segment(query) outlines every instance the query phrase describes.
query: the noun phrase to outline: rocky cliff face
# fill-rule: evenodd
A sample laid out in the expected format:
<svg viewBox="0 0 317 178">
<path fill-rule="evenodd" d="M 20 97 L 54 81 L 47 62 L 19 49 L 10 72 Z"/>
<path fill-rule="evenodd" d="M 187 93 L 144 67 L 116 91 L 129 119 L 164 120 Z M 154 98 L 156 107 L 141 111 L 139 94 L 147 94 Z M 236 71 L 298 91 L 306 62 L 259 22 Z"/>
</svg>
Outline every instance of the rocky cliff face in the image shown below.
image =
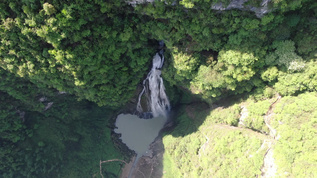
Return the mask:
<svg viewBox="0 0 317 178">
<path fill-rule="evenodd" d="M 270 1 L 271 0 L 262 0 L 262 1 L 259 7 L 255 7 L 251 5 L 247 5 L 248 0 L 232 0 L 228 6 L 226 8 L 223 3 L 217 3 L 211 6 L 212 9 L 222 11 L 234 9 L 236 9 L 250 11 L 254 12 L 256 15 L 256 16 L 260 18 L 267 13 L 271 11 L 270 10 L 268 6 Z"/>
<path fill-rule="evenodd" d="M 250 11 L 254 12 L 257 17 L 260 18 L 264 15 L 271 11 L 270 7 L 269 9 L 269 4 L 271 0 L 261 0 L 263 1 L 259 4 L 261 5 L 257 7 L 250 5 L 249 5 L 246 3 L 250 0 L 232 0 L 227 7 L 223 2 L 216 3 L 212 3 L 211 5 L 211 9 L 219 11 L 224 11 L 228 10 L 237 9 L 241 10 Z M 135 6 L 138 4 L 148 3 L 152 3 L 155 1 L 153 0 L 133 0 L 129 1 L 126 1 L 133 6 Z M 172 4 L 175 5 L 176 3 L 176 2 Z"/>
</svg>

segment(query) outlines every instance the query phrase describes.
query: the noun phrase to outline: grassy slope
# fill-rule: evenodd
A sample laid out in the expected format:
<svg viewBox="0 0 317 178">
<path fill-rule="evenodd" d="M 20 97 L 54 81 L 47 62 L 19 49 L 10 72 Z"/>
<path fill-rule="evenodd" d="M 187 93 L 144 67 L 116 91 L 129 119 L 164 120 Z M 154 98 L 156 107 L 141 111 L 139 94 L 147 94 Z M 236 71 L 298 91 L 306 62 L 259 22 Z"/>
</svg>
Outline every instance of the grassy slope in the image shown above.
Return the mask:
<svg viewBox="0 0 317 178">
<path fill-rule="evenodd" d="M 273 117 L 272 123 L 273 127 L 277 129 L 278 140 L 275 146 L 274 152 L 277 162 L 278 168 L 278 175 L 282 177 L 316 177 L 317 175 L 317 136 L 317 93 L 313 92 L 314 93 L 308 93 L 302 94 L 297 97 L 290 96 L 282 98 L 274 110 L 275 114 Z"/>
<path fill-rule="evenodd" d="M 163 137 L 163 142 L 165 146 L 164 163 L 164 177 L 251 177 L 260 176 L 264 157 L 269 147 L 263 141 L 269 141 L 276 144 L 273 145 L 275 164 L 277 164 L 279 176 L 285 176 L 289 175 L 297 177 L 306 175 L 313 177 L 317 175 L 317 171 L 315 170 L 317 153 L 316 148 L 317 140 L 314 136 L 316 133 L 316 120 L 317 98 L 316 93 L 308 93 L 295 97 L 286 97 L 281 99 L 272 110 L 275 114 L 272 118 L 271 123 L 282 137 L 276 141 L 268 135 L 269 130 L 265 124 L 263 117 L 268 111 L 276 98 L 260 100 L 255 100 L 253 95 L 244 101 L 224 107 L 219 107 L 212 110 L 201 104 L 193 104 L 183 107 L 176 119 L 177 124 L 174 130 Z M 238 124 L 242 104 L 248 111 L 248 115 L 244 121 L 244 126 Z"/>
<path fill-rule="evenodd" d="M 267 138 L 266 136 L 252 131 L 253 130 L 234 127 L 223 124 L 239 118 L 239 107 L 236 105 L 223 109 L 214 109 L 211 113 L 207 113 L 206 119 L 201 123 L 201 119 L 203 119 L 203 112 L 199 110 L 200 106 L 196 105 L 193 109 L 191 105 L 184 108 L 182 114 L 177 118 L 178 124 L 173 132 L 163 138 L 166 151 L 164 157 L 164 165 L 165 173 L 164 177 L 175 177 L 175 172 L 177 177 L 209 177 L 213 176 L 220 177 L 226 177 L 230 176 L 237 177 L 253 177 L 261 174 L 260 169 L 263 163 L 263 157 L 266 151 L 266 147 L 261 147 L 263 140 Z"/>
</svg>

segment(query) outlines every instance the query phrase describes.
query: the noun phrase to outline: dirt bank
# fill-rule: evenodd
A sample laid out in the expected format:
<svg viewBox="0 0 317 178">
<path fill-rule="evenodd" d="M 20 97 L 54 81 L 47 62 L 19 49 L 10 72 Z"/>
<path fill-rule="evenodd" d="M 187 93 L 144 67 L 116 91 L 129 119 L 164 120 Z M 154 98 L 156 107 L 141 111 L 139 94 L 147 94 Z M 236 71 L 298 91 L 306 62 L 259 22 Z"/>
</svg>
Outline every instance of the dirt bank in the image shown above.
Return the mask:
<svg viewBox="0 0 317 178">
<path fill-rule="evenodd" d="M 130 170 L 131 169 L 134 162 L 136 158 L 136 156 L 134 156 L 129 163 L 124 166 L 121 171 L 122 171 L 120 177 L 121 178 L 127 178 L 129 174 Z"/>
<path fill-rule="evenodd" d="M 146 156 L 142 156 L 136 164 L 135 168 L 132 174 L 131 178 L 159 178 L 163 176 L 163 166 L 162 162 L 163 158 L 164 148 L 161 137 L 158 137 L 150 146 L 150 148 Z M 125 173 L 123 169 L 122 175 L 121 178 L 128 178 L 126 177 L 122 177 L 122 176 L 127 174 Z M 129 164 L 130 165 L 131 161 Z"/>
</svg>

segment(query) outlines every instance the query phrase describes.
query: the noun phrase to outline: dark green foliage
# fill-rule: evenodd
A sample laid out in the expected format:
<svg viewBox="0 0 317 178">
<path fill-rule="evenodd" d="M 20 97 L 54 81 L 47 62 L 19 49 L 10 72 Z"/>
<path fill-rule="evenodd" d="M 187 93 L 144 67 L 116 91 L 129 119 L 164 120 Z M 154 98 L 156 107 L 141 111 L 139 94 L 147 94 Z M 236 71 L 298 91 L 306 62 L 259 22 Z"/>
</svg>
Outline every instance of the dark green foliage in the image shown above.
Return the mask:
<svg viewBox="0 0 317 178">
<path fill-rule="evenodd" d="M 313 14 L 315 13 L 311 5 L 312 1 L 300 1 L 296 2 L 280 1 L 274 1 L 271 5 L 276 7 L 275 12 L 267 14 L 260 19 L 251 14 L 246 12 L 233 10 L 229 12 L 222 12 L 220 15 L 209 9 L 205 8 L 209 2 L 193 1 L 180 2 L 180 5 L 171 6 L 157 2 L 155 4 L 156 9 L 150 4 L 144 4 L 136 7 L 137 12 L 141 12 L 153 18 L 143 27 L 152 29 L 154 38 L 165 40 L 167 46 L 171 51 L 170 63 L 165 70 L 164 78 L 173 84 L 180 85 L 189 89 L 194 93 L 201 94 L 206 101 L 212 101 L 214 97 L 218 98 L 234 94 L 240 94 L 244 92 L 249 92 L 253 89 L 258 87 L 263 88 L 267 85 L 271 87 L 277 82 L 280 71 L 285 72 L 285 67 L 289 73 L 294 72 L 302 72 L 306 67 L 305 61 L 311 60 L 298 54 L 314 55 L 315 45 L 315 24 L 316 18 Z M 208 51 L 214 51 L 217 56 L 207 63 L 200 53 L 205 50 Z M 303 37 L 308 40 L 303 41 L 301 37 L 309 33 L 310 37 Z M 187 7 L 185 12 L 183 6 Z M 159 22 L 155 25 L 153 21 Z M 164 9 L 164 13 L 159 11 Z M 283 88 L 287 88 L 284 84 Z"/>
<path fill-rule="evenodd" d="M 114 147 L 111 136 L 110 118 L 113 117 L 113 111 L 99 107 L 94 104 L 85 101 L 77 102 L 73 97 L 61 95 L 54 99 L 54 106 L 43 113 L 25 111 L 25 117 L 20 118 L 19 112 L 22 112 L 23 106 L 18 104 L 16 100 L 1 92 L 1 103 L 7 103 L 7 105 L 1 105 L 1 113 L 0 117 L 1 127 L 0 133 L 1 145 L 1 156 L 0 173 L 1 177 L 88 177 L 92 175 L 99 175 L 99 160 L 117 159 L 122 157 L 118 150 Z M 105 165 L 104 174 L 113 174 L 118 175 L 120 167 L 120 163 L 110 163 Z"/>
<path fill-rule="evenodd" d="M 65 91 L 76 95 L 80 98 L 96 102 L 100 105 L 115 106 L 121 105 L 131 97 L 131 93 L 141 79 L 153 54 L 154 50 L 148 48 L 142 50 L 142 47 L 148 45 L 147 40 L 137 27 L 138 16 L 130 13 L 129 6 L 123 6 L 120 2 L 113 5 L 105 15 L 105 9 L 102 9 L 103 3 L 86 3 L 82 1 L 72 4 L 55 1 L 41 5 L 39 2 L 33 3 L 28 3 L 24 2 L 20 3 L 14 1 L 9 3 L 8 11 L 12 11 L 10 15 L 5 15 L 0 29 L 1 43 L 0 53 L 1 67 L 8 71 L 15 73 L 22 77 L 25 77 L 37 85 L 53 87 L 60 91 Z M 128 10 L 121 11 L 124 7 Z"/>
<path fill-rule="evenodd" d="M 173 6 L 173 1 L 159 2 L 142 4 L 132 7 L 123 1 L 112 1 L 106 2 L 98 1 L 90 2 L 78 1 L 74 3 L 59 1 L 44 2 L 34 1 L 30 2 L 6 1 L 0 4 L 3 9 L 1 13 L 2 22 L 0 30 L 1 39 L 0 58 L 2 68 L 31 81 L 40 88 L 50 87 L 76 95 L 81 99 L 87 99 L 102 105 L 115 107 L 123 105 L 131 96 L 137 85 L 145 74 L 151 58 L 156 48 L 151 39 L 164 40 L 168 49 L 171 53 L 169 64 L 164 76 L 170 83 L 191 89 L 195 93 L 202 94 L 205 99 L 249 92 L 254 88 L 264 86 L 268 81 L 271 87 L 276 80 L 275 75 L 262 74 L 268 65 L 273 69 L 286 67 L 291 72 L 302 70 L 305 65 L 299 54 L 314 56 L 316 29 L 316 17 L 312 16 L 315 12 L 311 5 L 312 1 L 272 1 L 268 7 L 274 7 L 274 12 L 268 14 L 259 19 L 252 12 L 234 10 L 218 13 L 210 9 L 210 5 L 221 2 L 226 6 L 230 1 L 205 1 L 196 0 L 176 2 Z M 200 52 L 213 51 L 215 57 L 208 64 Z M 257 2 L 249 1 L 251 5 L 258 6 Z M 263 81 L 259 80 L 261 74 Z"/>
<path fill-rule="evenodd" d="M 0 87 L 0 91 L 7 93 L 9 95 L 15 99 L 20 101 L 20 102 L 24 103 L 24 107 L 31 111 L 40 111 L 44 110 L 44 106 L 43 102 L 39 102 L 40 98 L 45 97 L 51 97 L 57 94 L 57 91 L 46 86 L 41 85 L 37 85 L 23 78 L 17 77 L 15 75 L 0 68 L 0 80 L 1 78 Z"/>
<path fill-rule="evenodd" d="M 259 59 L 251 53 L 245 53 L 240 51 L 232 50 L 226 51 L 220 51 L 218 58 L 218 62 L 213 66 L 200 66 L 198 73 L 195 79 L 193 80 L 192 85 L 195 90 L 202 93 L 206 98 L 211 96 L 216 97 L 221 96 L 224 92 L 229 91 L 235 93 L 241 93 L 247 91 L 251 91 L 254 85 L 250 82 L 246 82 L 250 80 L 255 74 L 255 62 Z M 249 83 L 249 85 L 245 84 Z"/>
<path fill-rule="evenodd" d="M 9 178 L 12 172 L 8 170 L 17 170 L 19 166 L 24 164 L 22 160 L 16 160 L 16 156 L 22 149 L 18 147 L 18 143 L 24 140 L 28 135 L 32 135 L 31 131 L 26 129 L 26 127 L 23 123 L 23 121 L 18 114 L 18 110 L 15 105 L 16 105 L 16 101 L 6 94 L 0 91 L 0 103 L 1 101 L 0 110 L 0 146 L 0 175 L 6 177 L 5 174 L 7 174 Z"/>
<path fill-rule="evenodd" d="M 262 119 L 271 102 L 261 100 L 271 98 L 277 91 L 281 96 L 295 95 L 308 91 L 316 91 L 317 18 L 317 3 L 313 0 L 272 0 L 268 6 L 271 11 L 260 18 L 250 11 L 234 9 L 226 11 L 216 11 L 209 8 L 220 1 L 225 6 L 230 4 L 230 0 L 188 0 L 178 1 L 170 0 L 139 4 L 134 7 L 122 0 L 96 1 L 34 0 L 6 0 L 0 2 L 0 81 L 1 165 L 0 169 L 2 177 L 86 177 L 97 176 L 99 160 L 122 157 L 113 146 L 108 119 L 103 120 L 100 114 L 111 118 L 113 111 L 99 108 L 86 100 L 96 103 L 100 106 L 116 108 L 123 105 L 132 97 L 137 86 L 145 76 L 157 47 L 157 40 L 163 40 L 166 45 L 166 61 L 162 74 L 167 83 L 167 90 L 173 104 L 191 102 L 190 92 L 199 95 L 209 103 L 224 97 L 250 92 L 256 101 L 247 106 L 250 113 L 246 127 L 263 132 L 268 132 Z M 262 141 L 261 137 L 251 135 L 247 129 L 224 132 L 228 127 L 220 124 L 238 126 L 241 108 L 238 104 L 227 108 L 213 110 L 209 115 L 198 106 L 192 108 L 201 112 L 194 117 L 182 115 L 177 118 L 178 125 L 173 132 L 185 137 L 187 133 L 198 131 L 215 138 L 210 143 L 213 152 L 205 153 L 214 160 L 206 160 L 197 167 L 188 157 L 172 162 L 188 151 L 197 155 L 197 149 L 202 149 L 206 138 L 196 133 L 193 138 L 189 135 L 181 141 L 172 137 L 169 142 L 176 154 L 169 151 L 167 156 L 173 172 L 183 166 L 184 170 L 176 171 L 179 177 L 188 176 L 204 177 L 229 175 L 227 169 L 234 167 L 239 168 L 238 161 L 247 164 L 231 175 L 253 177 L 260 174 L 262 152 L 256 151 Z M 104 175 L 117 175 L 120 165 L 115 163 L 108 166 Z M 215 129 L 211 132 L 205 131 L 209 126 L 203 124 L 201 128 L 191 127 L 201 125 L 205 119 Z M 205 173 L 206 166 L 212 164 L 215 168 L 213 174 Z M 250 0 L 246 5 L 260 7 L 259 1 Z M 289 158 L 291 164 L 295 157 L 287 156 L 281 159 L 283 165 Z M 258 155 L 249 160 L 246 149 Z M 54 101 L 53 107 L 44 112 L 49 101 Z M 58 91 L 69 93 L 64 101 L 62 95 L 57 95 Z M 277 145 L 281 157 L 286 154 L 282 147 Z M 302 175 L 299 170 L 293 169 L 291 175 Z M 49 99 L 44 102 L 38 102 L 43 96 Z M 289 171 L 293 165 L 287 165 L 285 170 Z M 73 95 L 84 102 L 74 100 Z M 227 149 L 232 145 L 239 149 Z M 241 157 L 241 160 L 234 159 L 235 155 Z M 278 115 L 285 115 L 282 111 L 278 111 Z M 312 176 L 312 171 L 308 170 L 307 174 Z M 220 160 L 219 155 L 227 159 Z M 250 170 L 243 169 L 250 166 Z M 22 117 L 24 111 L 26 116 Z"/>
<path fill-rule="evenodd" d="M 60 95 L 54 90 L 39 87 L 23 78 L 17 77 L 10 73 L 4 72 L 1 68 L 0 97 L 0 159 L 0 177 L 79 177 L 81 176 L 88 177 L 94 174 L 99 175 L 99 161 L 116 158 L 122 158 L 122 156 L 112 143 L 110 121 L 113 116 L 114 111 L 104 108 L 100 108 L 94 104 L 86 101 L 78 102 L 72 95 Z M 108 165 L 104 174 L 111 174 L 118 175 L 120 164 L 113 163 Z M 49 102 L 53 102 L 52 107 L 46 110 Z"/>
<path fill-rule="evenodd" d="M 316 91 L 317 87 L 317 77 L 316 73 L 317 71 L 316 62 L 311 62 L 307 63 L 305 68 L 303 71 L 295 73 L 280 72 L 278 78 L 278 82 L 274 83 L 274 88 L 282 95 L 292 95 L 304 92 L 305 91 Z"/>
</svg>

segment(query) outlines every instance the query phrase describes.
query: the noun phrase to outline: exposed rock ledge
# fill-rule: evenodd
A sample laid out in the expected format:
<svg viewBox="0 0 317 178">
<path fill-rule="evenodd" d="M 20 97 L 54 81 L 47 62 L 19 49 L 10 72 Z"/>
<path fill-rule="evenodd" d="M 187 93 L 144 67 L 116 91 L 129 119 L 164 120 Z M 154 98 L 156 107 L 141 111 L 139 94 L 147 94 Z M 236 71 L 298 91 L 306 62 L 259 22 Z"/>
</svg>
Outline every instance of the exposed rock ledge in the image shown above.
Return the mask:
<svg viewBox="0 0 317 178">
<path fill-rule="evenodd" d="M 224 4 L 220 2 L 211 4 L 211 9 L 219 11 L 224 11 L 228 10 L 237 9 L 241 10 L 250 11 L 254 12 L 257 17 L 260 18 L 264 15 L 271 11 L 269 7 L 269 4 L 271 0 L 262 0 L 259 7 L 255 7 L 250 5 L 246 5 L 249 0 L 232 0 L 226 8 Z M 148 3 L 152 3 L 155 1 L 153 0 L 127 0 L 128 4 L 135 6 L 138 4 Z M 176 4 L 176 0 L 175 2 L 171 5 L 175 5 Z"/>
</svg>

